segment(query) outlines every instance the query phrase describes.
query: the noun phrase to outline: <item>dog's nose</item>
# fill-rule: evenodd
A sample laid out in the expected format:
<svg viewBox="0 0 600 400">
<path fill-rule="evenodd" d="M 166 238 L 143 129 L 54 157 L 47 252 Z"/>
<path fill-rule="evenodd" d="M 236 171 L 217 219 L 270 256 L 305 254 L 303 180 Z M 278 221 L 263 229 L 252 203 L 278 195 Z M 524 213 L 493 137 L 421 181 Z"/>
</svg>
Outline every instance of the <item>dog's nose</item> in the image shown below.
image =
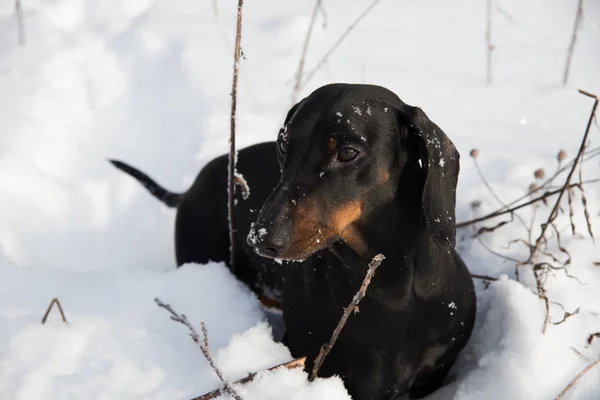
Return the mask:
<svg viewBox="0 0 600 400">
<path fill-rule="evenodd" d="M 254 248 L 254 251 L 261 256 L 271 258 L 276 258 L 280 257 L 288 243 L 288 238 L 282 231 L 277 229 L 270 231 L 266 227 L 259 225 L 255 225 L 251 229 L 247 237 L 247 243 Z"/>
</svg>

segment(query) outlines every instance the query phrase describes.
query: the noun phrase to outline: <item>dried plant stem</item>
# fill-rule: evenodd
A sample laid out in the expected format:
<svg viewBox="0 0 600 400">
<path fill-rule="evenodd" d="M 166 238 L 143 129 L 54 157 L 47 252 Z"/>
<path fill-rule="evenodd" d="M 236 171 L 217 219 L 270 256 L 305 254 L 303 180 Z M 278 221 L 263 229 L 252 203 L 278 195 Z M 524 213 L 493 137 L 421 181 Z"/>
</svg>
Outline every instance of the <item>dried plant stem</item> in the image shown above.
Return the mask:
<svg viewBox="0 0 600 400">
<path fill-rule="evenodd" d="M 359 16 L 347 29 L 340 37 L 335 43 L 321 59 L 317 62 L 315 66 L 307 75 L 300 87 L 300 90 L 311 80 L 317 71 L 318 71 L 331 55 L 344 40 L 348 35 L 356 26 L 381 0 L 374 0 Z"/>
<path fill-rule="evenodd" d="M 230 268 L 235 271 L 235 229 L 234 212 L 236 157 L 237 159 L 235 144 L 236 122 L 237 96 L 237 91 L 239 71 L 239 64 L 241 52 L 242 20 L 242 14 L 243 0 L 238 0 L 237 15 L 236 38 L 235 42 L 234 55 L 233 80 L 232 84 L 231 99 L 230 128 L 230 137 L 229 141 L 230 147 L 228 169 L 228 214 L 229 228 L 230 250 Z"/>
<path fill-rule="evenodd" d="M 572 234 L 575 236 L 576 234 L 576 227 L 574 221 L 574 212 L 572 202 L 573 204 L 573 197 L 572 188 L 568 188 L 567 191 L 568 199 L 569 213 L 569 217 Z"/>
<path fill-rule="evenodd" d="M 496 281 L 498 279 L 496 278 L 485 275 L 483 275 L 471 273 L 471 276 L 474 278 L 484 280 L 492 281 Z"/>
<path fill-rule="evenodd" d="M 563 399 L 566 394 L 583 376 L 597 365 L 600 364 L 600 359 L 595 361 L 590 364 L 577 375 L 565 388 L 556 398 L 555 400 L 559 400 Z"/>
<path fill-rule="evenodd" d="M 305 357 L 297 359 L 281 364 L 277 365 L 266 370 L 267 371 L 272 371 L 276 369 L 281 368 L 291 369 L 300 368 L 304 367 L 306 358 Z M 213 391 L 192 399 L 190 400 L 208 400 L 213 399 L 223 394 L 223 389 L 218 389 Z M 256 377 L 257 373 L 249 373 L 246 377 L 239 380 L 233 383 L 233 385 L 242 385 L 252 381 Z"/>
<path fill-rule="evenodd" d="M 18 41 L 21 46 L 25 46 L 25 31 L 24 27 L 23 14 L 21 0 L 15 0 L 15 15 L 17 20 L 18 34 Z"/>
<path fill-rule="evenodd" d="M 545 308 L 545 315 L 542 329 L 542 333 L 545 334 L 549 322 L 550 316 L 550 311 L 549 298 L 548 298 L 544 287 L 544 283 L 547 272 L 547 270 L 538 269 L 534 269 L 534 273 L 536 280 L 538 295 L 544 302 Z"/>
<path fill-rule="evenodd" d="M 322 346 L 317 357 L 316 358 L 311 372 L 309 376 L 309 381 L 313 381 L 317 377 L 319 369 L 320 369 L 325 359 L 333 347 L 338 337 L 350 316 L 355 310 L 359 303 L 365 295 L 367 289 L 376 270 L 385 258 L 383 254 L 377 254 L 368 265 L 368 270 L 359 290 L 355 295 L 348 307 L 346 307 L 339 322 L 334 331 L 329 341 Z"/>
<path fill-rule="evenodd" d="M 500 198 L 493 189 L 485 177 L 478 163 L 476 158 L 472 157 L 473 162 L 475 166 L 477 172 L 479 176 L 490 193 L 491 193 L 498 203 L 504 207 L 508 207 Z M 525 228 L 527 228 L 527 224 L 518 214 L 514 213 L 512 215 L 516 216 L 516 217 Z"/>
<path fill-rule="evenodd" d="M 487 47 L 486 56 L 486 76 L 487 84 L 490 85 L 492 84 L 492 54 L 494 47 L 491 42 L 492 30 L 492 11 L 493 7 L 492 2 L 494 0 L 487 0 L 486 5 L 486 33 L 485 35 Z"/>
<path fill-rule="evenodd" d="M 571 180 L 584 152 L 592 123 L 595 117 L 599 100 L 598 96 L 594 96 L 596 99 L 592 108 L 584 136 L 583 137 L 579 150 L 572 167 L 562 188 L 546 223 L 542 225 L 542 231 L 537 239 L 529 257 L 529 261 L 531 261 L 537 253 L 540 245 L 544 238 L 545 233 L 549 225 L 554 221 L 558 214 L 560 203 L 565 191 L 570 185 Z M 590 94 L 586 92 L 581 93 L 589 96 Z"/>
<path fill-rule="evenodd" d="M 199 347 L 202 353 L 215 373 L 223 383 L 223 390 L 232 396 L 236 400 L 242 400 L 241 396 L 237 393 L 232 384 L 227 381 L 215 362 L 210 349 L 208 341 L 208 333 L 205 325 L 202 321 L 201 328 L 203 336 L 202 340 L 200 336 L 191 323 L 190 323 L 185 314 L 179 314 L 168 304 L 164 303 L 159 299 L 155 297 L 155 303 L 160 307 L 168 311 L 171 315 L 171 319 L 174 321 L 182 324 L 188 328 L 189 334 L 192 339 Z"/>
<path fill-rule="evenodd" d="M 316 18 L 321 7 L 322 0 L 316 0 L 315 5 L 313 9 L 310 22 L 305 38 L 300 59 L 298 67 L 296 74 L 296 80 L 293 91 L 292 96 L 292 102 L 294 105 L 297 101 L 297 98 L 301 88 L 303 75 L 306 56 L 308 50 L 309 44 L 313 29 L 315 24 Z"/>
<path fill-rule="evenodd" d="M 544 193 L 544 194 L 533 199 L 525 203 L 510 208 L 502 211 L 498 210 L 484 216 L 461 222 L 457 223 L 455 227 L 460 228 L 475 224 L 482 221 L 497 217 L 503 215 L 513 213 L 513 212 L 543 200 L 554 195 L 559 193 L 562 191 L 562 187 L 558 189 Z M 592 183 L 599 182 L 600 179 L 596 179 L 594 180 L 587 181 L 583 183 Z M 577 187 L 580 185 L 577 183 L 573 184 L 569 184 L 569 188 Z"/>
<path fill-rule="evenodd" d="M 581 193 L 583 209 L 584 209 L 584 215 L 586 220 L 587 228 L 589 235 L 595 243 L 595 238 L 593 232 L 589 211 L 587 205 L 587 198 L 585 194 L 585 191 L 583 186 L 582 167 L 580 167 L 579 172 L 579 184 L 578 186 Z"/>
<path fill-rule="evenodd" d="M 567 84 L 569 76 L 570 67 L 574 50 L 579 32 L 582 19 L 583 19 L 583 0 L 578 0 L 578 5 L 575 20 L 574 27 L 572 33 L 571 39 L 567 54 L 563 77 L 563 86 Z"/>
<path fill-rule="evenodd" d="M 511 209 L 506 208 L 510 207 L 544 189 L 549 189 L 549 184 L 560 174 L 569 168 L 574 164 L 575 160 L 572 161 L 563 166 L 554 174 L 543 183 L 539 187 L 516 199 L 495 211 L 487 215 L 466 221 L 457 223 L 455 227 L 464 227 L 488 219 L 493 218 L 497 216 L 506 214 L 523 207 L 544 199 L 544 198 L 560 192 L 560 190 L 546 194 L 527 203 Z M 600 155 L 600 147 L 597 147 L 585 153 L 586 157 L 582 161 L 582 163 L 594 158 Z M 593 183 L 598 180 L 592 180 L 584 183 Z M 579 91 L 584 94 L 587 92 Z M 594 94 L 589 96 L 594 97 Z"/>
<path fill-rule="evenodd" d="M 65 324 L 68 324 L 67 320 L 64 313 L 63 309 L 58 298 L 53 298 L 48 307 L 42 319 L 41 324 L 45 324 L 50 312 L 55 304 L 56 304 L 62 319 Z"/>
</svg>

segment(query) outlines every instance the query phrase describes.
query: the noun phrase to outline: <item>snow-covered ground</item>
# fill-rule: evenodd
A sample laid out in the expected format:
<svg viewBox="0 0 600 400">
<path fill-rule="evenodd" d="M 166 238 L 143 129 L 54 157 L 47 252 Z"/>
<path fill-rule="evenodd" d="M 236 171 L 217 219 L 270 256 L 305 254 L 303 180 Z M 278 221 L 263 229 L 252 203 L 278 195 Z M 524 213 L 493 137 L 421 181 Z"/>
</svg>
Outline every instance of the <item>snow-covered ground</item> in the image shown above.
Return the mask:
<svg viewBox="0 0 600 400">
<path fill-rule="evenodd" d="M 157 202 L 135 182 L 106 163 L 107 156 L 128 160 L 174 190 L 184 190 L 204 163 L 227 149 L 235 0 L 23 0 L 26 46 L 19 47 L 13 0 L 3 0 L 0 7 L 0 399 L 188 399 L 218 387 L 218 380 L 183 329 L 152 301 L 157 296 L 188 316 L 195 325 L 205 320 L 218 364 L 231 381 L 290 359 L 287 349 L 274 341 L 258 301 L 219 264 L 174 268 L 172 231 L 175 213 Z M 485 85 L 485 0 L 424 0 L 417 2 L 384 0 L 360 23 L 301 92 L 304 96 L 323 84 L 335 81 L 376 83 L 390 88 L 409 104 L 419 105 L 454 141 L 462 155 L 457 206 L 457 221 L 472 217 L 471 201 L 481 200 L 477 215 L 499 207 L 480 179 L 468 154 L 472 147 L 480 150 L 478 161 L 495 191 L 507 202 L 525 193 L 538 167 L 553 173 L 559 148 L 575 156 L 593 101 L 574 91 L 576 87 L 600 94 L 600 1 L 584 0 L 584 16 L 567 87 L 560 85 L 578 0 L 496 0 L 493 12 L 493 86 Z M 573 261 L 567 270 L 582 283 L 558 271 L 546 281 L 553 322 L 579 307 L 579 313 L 541 335 L 545 304 L 536 296 L 531 267 L 520 268 L 521 282 L 514 281 L 514 264 L 492 255 L 465 230 L 458 231 L 458 248 L 474 274 L 509 275 L 486 288 L 478 283 L 478 318 L 472 340 L 451 374 L 449 383 L 429 399 L 552 399 L 588 364 L 600 357 L 600 339 L 587 347 L 586 337 L 600 329 L 600 245 L 587 238 L 580 196 L 576 194 L 575 219 L 580 236 L 571 237 L 568 219 L 560 215 L 558 224 Z M 245 4 L 238 118 L 239 146 L 273 139 L 290 104 L 294 77 L 314 1 L 255 0 Z M 349 399 L 340 379 L 318 380 L 309 385 L 301 370 L 272 372 L 239 389 L 246 399 Z M 309 71 L 371 1 L 324 0 L 306 60 Z M 495 250 L 511 257 L 527 258 L 523 245 L 504 246 L 526 232 L 517 222 L 482 237 Z M 568 394 L 567 399 L 600 399 L 600 366 L 586 374 Z M 594 229 L 600 234 L 600 190 L 591 183 L 585 188 Z M 53 296 L 60 298 L 70 325 L 64 325 L 54 311 L 44 326 L 39 321 Z M 585 164 L 583 177 L 600 177 L 597 158 Z M 540 206 L 534 237 L 550 207 Z M 600 143 L 600 130 L 594 125 L 591 135 L 592 148 Z M 528 222 L 532 208 L 520 214 Z"/>
</svg>

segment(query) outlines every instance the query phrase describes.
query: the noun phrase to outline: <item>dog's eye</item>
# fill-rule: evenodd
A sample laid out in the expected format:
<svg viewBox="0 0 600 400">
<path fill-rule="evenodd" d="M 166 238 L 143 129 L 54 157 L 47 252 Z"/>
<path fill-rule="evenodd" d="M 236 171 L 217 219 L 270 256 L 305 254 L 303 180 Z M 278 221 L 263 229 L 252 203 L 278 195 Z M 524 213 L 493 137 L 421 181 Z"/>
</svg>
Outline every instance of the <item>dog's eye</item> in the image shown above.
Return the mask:
<svg viewBox="0 0 600 400">
<path fill-rule="evenodd" d="M 278 143 L 279 151 L 280 149 L 281 153 L 285 154 L 287 150 L 287 144 L 285 140 L 279 140 Z"/>
<path fill-rule="evenodd" d="M 351 161 L 356 158 L 359 153 L 357 150 L 353 149 L 354 148 L 345 147 L 338 153 L 338 157 L 337 157 L 340 162 L 347 162 Z"/>
</svg>

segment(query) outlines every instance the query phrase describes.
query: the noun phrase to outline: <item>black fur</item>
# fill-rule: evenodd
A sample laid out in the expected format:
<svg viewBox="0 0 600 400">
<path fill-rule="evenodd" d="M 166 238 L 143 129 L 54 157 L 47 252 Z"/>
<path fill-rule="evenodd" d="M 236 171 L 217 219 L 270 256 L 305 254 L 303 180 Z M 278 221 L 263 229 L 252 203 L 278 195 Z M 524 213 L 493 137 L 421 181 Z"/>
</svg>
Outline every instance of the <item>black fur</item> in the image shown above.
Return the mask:
<svg viewBox="0 0 600 400">
<path fill-rule="evenodd" d="M 359 313 L 351 316 L 320 372 L 320 376 L 340 375 L 354 400 L 395 399 L 407 392 L 412 398 L 423 397 L 440 387 L 471 333 L 475 315 L 475 295 L 470 273 L 455 250 L 455 192 L 459 170 L 459 155 L 449 138 L 420 109 L 407 105 L 386 88 L 369 85 L 330 84 L 315 91 L 289 111 L 277 141 L 253 146 L 239 151 L 238 168 L 252 189 L 248 201 L 237 195 L 235 243 L 238 263 L 233 273 L 258 294 L 283 303 L 287 343 L 294 357 L 308 356 L 308 370 L 322 345 L 328 340 L 343 311 L 359 288 L 371 258 L 380 252 L 386 256 L 361 303 Z M 190 189 L 179 195 L 164 190 L 141 172 L 122 164 L 116 166 L 135 177 L 167 204 L 178 206 L 175 231 L 177 264 L 188 262 L 229 261 L 226 188 L 227 156 L 221 156 L 205 166 Z M 348 149 L 359 151 L 355 159 L 344 162 L 348 155 Z M 302 260 L 279 265 L 271 259 Z"/>
<path fill-rule="evenodd" d="M 288 259 L 307 259 L 300 264 L 286 265 L 283 305 L 287 342 L 294 357 L 307 356 L 309 371 L 322 345 L 329 339 L 343 311 L 357 291 L 373 256 L 381 252 L 386 258 L 374 277 L 357 314 L 352 315 L 320 371 L 320 376 L 340 375 L 354 400 L 395 399 L 407 392 L 411 398 L 420 398 L 439 388 L 470 336 L 474 321 L 476 304 L 473 283 L 468 270 L 455 250 L 455 192 L 459 170 L 459 154 L 442 130 L 419 109 L 405 104 L 389 90 L 377 86 L 334 84 L 317 89 L 290 112 L 279 137 L 282 178 L 263 207 L 248 240 L 262 256 Z M 346 161 L 348 152 L 358 151 L 356 158 Z"/>
</svg>

